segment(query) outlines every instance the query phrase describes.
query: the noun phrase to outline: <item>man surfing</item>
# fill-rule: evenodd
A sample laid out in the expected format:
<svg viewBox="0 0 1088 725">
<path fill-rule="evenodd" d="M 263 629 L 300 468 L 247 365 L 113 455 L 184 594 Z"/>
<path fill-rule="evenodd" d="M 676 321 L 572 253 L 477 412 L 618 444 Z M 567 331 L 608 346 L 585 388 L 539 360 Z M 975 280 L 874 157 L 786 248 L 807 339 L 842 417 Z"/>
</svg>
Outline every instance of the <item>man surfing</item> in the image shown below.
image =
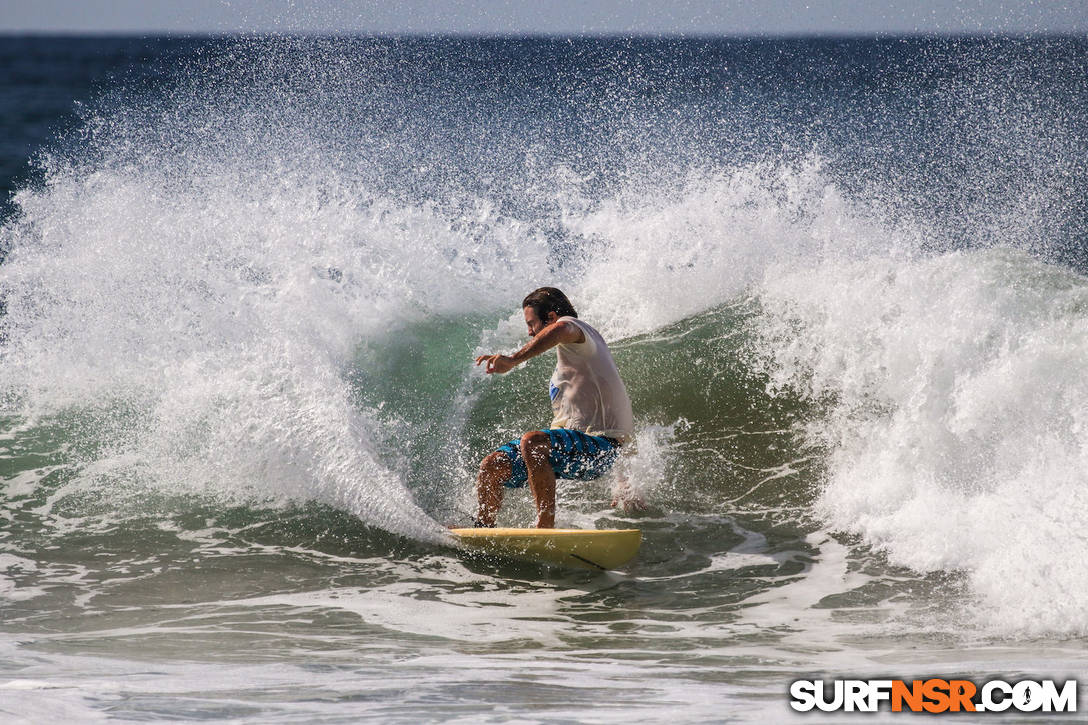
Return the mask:
<svg viewBox="0 0 1088 725">
<path fill-rule="evenodd" d="M 477 481 L 478 507 L 474 527 L 493 527 L 506 488 L 519 488 L 528 484 L 536 503 L 536 528 L 554 528 L 555 516 L 556 478 L 590 480 L 605 474 L 618 458 L 620 447 L 632 436 L 633 422 L 631 403 L 607 344 L 594 328 L 577 318 L 577 313 L 563 292 L 553 287 L 542 287 L 527 295 L 521 305 L 531 341 L 512 355 L 493 354 L 476 357 L 476 365 L 485 364 L 487 374 L 505 373 L 529 359 L 556 347 L 557 362 L 548 387 L 554 416 L 548 430 L 531 431 L 501 446 L 482 460 Z"/>
</svg>

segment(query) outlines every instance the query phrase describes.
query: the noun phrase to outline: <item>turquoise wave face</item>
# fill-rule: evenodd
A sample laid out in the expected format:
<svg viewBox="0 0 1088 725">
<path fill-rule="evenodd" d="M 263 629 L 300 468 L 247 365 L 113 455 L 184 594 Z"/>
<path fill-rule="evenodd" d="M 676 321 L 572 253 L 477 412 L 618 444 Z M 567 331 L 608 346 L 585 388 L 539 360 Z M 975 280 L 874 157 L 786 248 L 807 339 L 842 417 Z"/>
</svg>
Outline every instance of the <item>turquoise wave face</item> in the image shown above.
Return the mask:
<svg viewBox="0 0 1088 725">
<path fill-rule="evenodd" d="M 613 342 L 611 346 L 638 415 L 638 434 L 629 463 L 633 478 L 658 511 L 734 511 L 738 509 L 802 508 L 815 492 L 819 453 L 805 450 L 799 426 L 813 408 L 787 395 L 770 395 L 766 377 L 751 367 L 753 323 L 759 307 L 752 301 L 737 301 L 653 331 Z M 465 496 L 481 459 L 499 445 L 528 431 L 547 426 L 550 416 L 546 387 L 553 361 L 547 354 L 504 376 L 486 378 L 470 364 L 480 345 L 481 326 L 463 321 L 427 322 L 391 333 L 391 349 L 368 350 L 356 359 L 354 371 L 361 400 L 372 406 L 384 401 L 382 419 L 385 432 L 383 448 L 391 460 L 401 460 L 416 495 L 465 519 L 473 504 Z M 590 486 L 582 505 L 599 506 L 609 491 Z M 525 342 L 512 335 L 504 344 L 512 349 Z"/>
</svg>

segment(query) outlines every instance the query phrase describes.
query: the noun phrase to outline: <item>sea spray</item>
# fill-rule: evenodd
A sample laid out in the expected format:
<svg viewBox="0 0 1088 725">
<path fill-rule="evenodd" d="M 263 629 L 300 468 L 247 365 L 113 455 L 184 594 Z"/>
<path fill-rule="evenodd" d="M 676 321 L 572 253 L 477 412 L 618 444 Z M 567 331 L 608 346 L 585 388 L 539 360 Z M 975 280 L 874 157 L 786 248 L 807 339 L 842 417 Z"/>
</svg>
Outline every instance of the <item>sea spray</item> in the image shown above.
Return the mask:
<svg viewBox="0 0 1088 725">
<path fill-rule="evenodd" d="M 946 254 L 899 261 L 883 257 L 781 272 L 768 278 L 762 291 L 761 345 L 772 384 L 801 391 L 822 410 L 807 429 L 810 440 L 829 451 L 829 477 L 815 509 L 831 527 L 856 533 L 891 560 L 923 572 L 963 570 L 968 574 L 980 613 L 976 621 L 1006 631 L 1083 633 L 1088 627 L 1083 615 L 1088 591 L 1078 585 L 1088 553 L 1081 545 L 1088 483 L 1088 386 L 1079 368 L 1088 351 L 1088 280 L 1011 250 Z"/>
<path fill-rule="evenodd" d="M 18 215 L 3 229 L 9 255 L 0 271 L 5 301 L 2 394 L 10 413 L 39 420 L 73 412 L 101 435 L 86 468 L 97 482 L 115 480 L 126 472 L 163 490 L 211 492 L 229 497 L 316 500 L 344 507 L 372 524 L 414 537 L 434 538 L 439 527 L 414 504 L 401 471 L 379 452 L 379 416 L 359 402 L 349 383 L 355 352 L 363 342 L 380 345 L 412 321 L 495 307 L 494 297 L 513 298 L 521 291 L 507 280 L 512 264 L 544 257 L 534 238 L 492 212 L 490 203 L 464 198 L 452 217 L 433 204 L 407 205 L 397 195 L 378 192 L 355 172 L 337 172 L 323 139 L 306 133 L 307 111 L 291 105 L 268 116 L 239 112 L 218 75 L 195 80 L 182 74 L 188 84 L 156 99 L 157 114 L 132 105 L 104 109 L 88 120 L 86 141 L 72 153 L 43 157 L 46 184 L 17 194 Z M 117 424 L 96 426 L 105 417 Z"/>
<path fill-rule="evenodd" d="M 839 257 L 878 251 L 893 255 L 918 245 L 917 235 L 904 224 L 888 235 L 877 208 L 861 206 L 845 198 L 819 155 L 811 154 L 797 161 L 765 160 L 757 163 L 692 169 L 680 179 L 641 178 L 620 189 L 617 194 L 565 217 L 570 231 L 597 244 L 594 254 L 589 256 L 578 284 L 588 312 L 616 336 L 643 334 L 732 301 L 756 290 L 770 268 L 800 268 L 829 253 Z"/>
</svg>

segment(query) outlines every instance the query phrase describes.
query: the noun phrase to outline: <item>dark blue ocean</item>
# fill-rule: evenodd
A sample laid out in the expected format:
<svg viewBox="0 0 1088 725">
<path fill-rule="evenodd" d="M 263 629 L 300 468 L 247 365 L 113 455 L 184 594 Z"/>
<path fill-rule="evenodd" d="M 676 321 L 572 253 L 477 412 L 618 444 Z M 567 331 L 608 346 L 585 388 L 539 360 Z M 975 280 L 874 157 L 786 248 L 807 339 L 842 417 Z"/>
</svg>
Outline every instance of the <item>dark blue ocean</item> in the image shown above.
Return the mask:
<svg viewBox="0 0 1088 725">
<path fill-rule="evenodd" d="M 813 38 L 31 37 L 0 37 L 0 718 L 16 722 L 74 721 L 389 722 L 773 722 L 790 718 L 789 684 L 798 678 L 1088 679 L 1088 376 L 1088 40 L 1078 37 Z M 520 299 L 539 285 L 558 285 L 609 342 L 635 405 L 636 440 L 620 466 L 648 507 L 632 514 L 611 507 L 613 478 L 559 487 L 559 526 L 643 529 L 642 553 L 624 571 L 596 574 L 469 557 L 452 546 L 444 527 L 469 522 L 477 462 L 497 444 L 548 422 L 547 358 L 491 379 L 472 366 L 474 356 L 524 344 Z M 509 493 L 499 523 L 529 526 L 532 504 L 524 491 Z M 1013 711 L 986 720 L 1021 722 Z"/>
</svg>

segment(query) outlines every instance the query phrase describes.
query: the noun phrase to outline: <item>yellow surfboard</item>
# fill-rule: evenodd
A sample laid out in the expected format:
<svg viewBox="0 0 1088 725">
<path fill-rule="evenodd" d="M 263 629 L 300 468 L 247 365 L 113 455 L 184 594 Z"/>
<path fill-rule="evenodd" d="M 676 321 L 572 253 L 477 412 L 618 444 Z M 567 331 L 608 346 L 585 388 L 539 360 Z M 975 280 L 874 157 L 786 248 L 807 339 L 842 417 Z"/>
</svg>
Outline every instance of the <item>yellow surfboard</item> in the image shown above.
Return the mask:
<svg viewBox="0 0 1088 725">
<path fill-rule="evenodd" d="M 620 567 L 632 560 L 638 552 L 641 542 L 641 531 L 636 529 L 616 530 L 548 529 L 526 528 L 464 528 L 451 530 L 463 547 L 481 552 L 542 563 L 595 570 L 606 570 Z"/>
</svg>

